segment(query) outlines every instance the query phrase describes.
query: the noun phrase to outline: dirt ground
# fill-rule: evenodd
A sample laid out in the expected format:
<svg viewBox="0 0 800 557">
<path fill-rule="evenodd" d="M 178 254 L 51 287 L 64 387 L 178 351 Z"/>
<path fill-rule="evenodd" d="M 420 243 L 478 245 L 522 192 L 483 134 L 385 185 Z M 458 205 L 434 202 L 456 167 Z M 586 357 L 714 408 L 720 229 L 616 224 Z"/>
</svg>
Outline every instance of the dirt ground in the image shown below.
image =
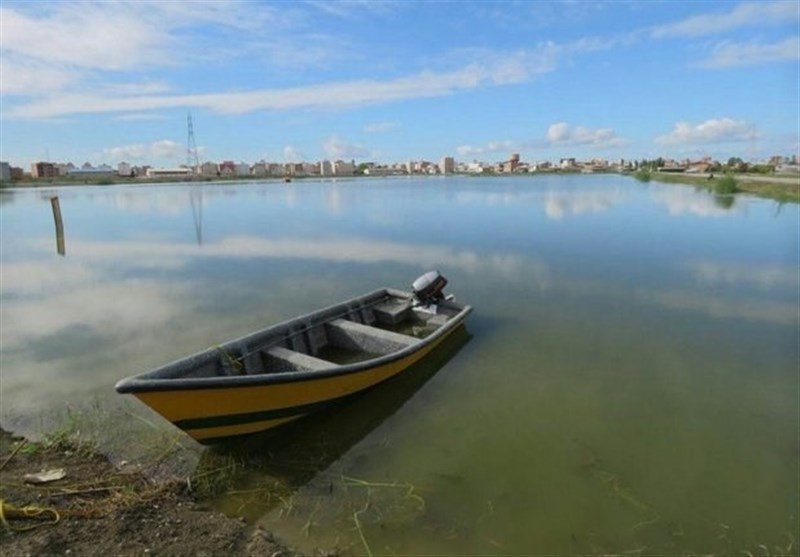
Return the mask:
<svg viewBox="0 0 800 557">
<path fill-rule="evenodd" d="M 87 448 L 56 442 L 34 443 L 15 437 L 0 428 L 0 498 L 2 502 L 0 556 L 32 555 L 182 555 L 203 556 L 226 555 L 254 555 L 270 557 L 292 557 L 298 554 L 282 545 L 267 531 L 205 508 L 195 500 L 187 484 L 176 480 L 155 483 L 137 471 L 118 470 L 106 459 Z M 62 479 L 37 485 L 26 482 L 25 475 L 61 469 L 67 474 Z"/>
</svg>

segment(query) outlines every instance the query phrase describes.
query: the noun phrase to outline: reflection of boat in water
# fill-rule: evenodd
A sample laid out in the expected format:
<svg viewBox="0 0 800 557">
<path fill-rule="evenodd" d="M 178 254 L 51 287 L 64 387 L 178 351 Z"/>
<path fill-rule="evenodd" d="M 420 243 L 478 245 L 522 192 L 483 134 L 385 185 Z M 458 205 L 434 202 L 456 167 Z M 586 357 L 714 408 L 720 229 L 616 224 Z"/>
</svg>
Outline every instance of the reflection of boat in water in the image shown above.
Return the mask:
<svg viewBox="0 0 800 557">
<path fill-rule="evenodd" d="M 461 350 L 472 338 L 465 325 L 459 325 L 430 356 L 409 367 L 406 371 L 373 388 L 367 396 L 356 398 L 345 404 L 293 422 L 285 427 L 218 444 L 203 452 L 193 476 L 193 484 L 199 493 L 214 498 L 214 506 L 230 514 L 256 520 L 296 490 L 311 481 L 403 408 L 425 384 Z"/>
<path fill-rule="evenodd" d="M 363 391 L 403 371 L 427 355 L 464 322 L 472 307 L 445 298 L 442 291 L 447 282 L 438 272 L 430 272 L 415 280 L 412 293 L 385 288 L 253 333 L 151 371 L 117 382 L 117 392 L 132 394 L 198 441 L 205 443 L 271 429 L 345 401 Z"/>
</svg>

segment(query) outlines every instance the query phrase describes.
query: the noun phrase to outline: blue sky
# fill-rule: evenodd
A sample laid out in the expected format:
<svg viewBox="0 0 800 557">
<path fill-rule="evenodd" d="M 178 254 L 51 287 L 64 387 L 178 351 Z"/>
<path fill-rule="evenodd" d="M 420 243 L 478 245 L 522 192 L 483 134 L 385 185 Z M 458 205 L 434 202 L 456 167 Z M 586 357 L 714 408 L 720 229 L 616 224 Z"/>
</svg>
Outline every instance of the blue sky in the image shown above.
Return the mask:
<svg viewBox="0 0 800 557">
<path fill-rule="evenodd" d="M 800 4 L 796 1 L 481 1 L 477 2 L 187 1 L 1 1 L 0 159 L 26 168 L 35 160 L 175 166 L 186 162 L 187 114 L 191 112 L 201 160 L 286 161 L 333 159 L 397 162 L 453 156 L 459 161 L 499 161 L 516 151 L 527 161 L 576 158 L 741 157 L 751 161 L 800 151 Z"/>
</svg>

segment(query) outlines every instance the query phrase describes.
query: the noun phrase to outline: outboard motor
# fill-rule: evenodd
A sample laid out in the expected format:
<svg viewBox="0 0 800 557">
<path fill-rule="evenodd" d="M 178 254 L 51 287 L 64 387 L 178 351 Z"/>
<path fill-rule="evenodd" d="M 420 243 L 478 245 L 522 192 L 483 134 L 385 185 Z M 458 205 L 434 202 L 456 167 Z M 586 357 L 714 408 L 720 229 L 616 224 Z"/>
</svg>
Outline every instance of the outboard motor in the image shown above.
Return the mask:
<svg viewBox="0 0 800 557">
<path fill-rule="evenodd" d="M 415 280 L 412 284 L 412 291 L 420 306 L 428 307 L 446 299 L 443 291 L 448 282 L 447 279 L 438 271 L 434 270 L 426 273 Z"/>
</svg>

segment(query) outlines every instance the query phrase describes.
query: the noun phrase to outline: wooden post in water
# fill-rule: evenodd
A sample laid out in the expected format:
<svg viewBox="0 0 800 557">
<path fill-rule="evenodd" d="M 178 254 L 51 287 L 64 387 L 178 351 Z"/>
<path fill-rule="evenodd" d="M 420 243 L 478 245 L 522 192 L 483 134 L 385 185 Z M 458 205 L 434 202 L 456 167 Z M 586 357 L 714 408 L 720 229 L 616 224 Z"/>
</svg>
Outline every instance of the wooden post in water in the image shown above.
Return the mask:
<svg viewBox="0 0 800 557">
<path fill-rule="evenodd" d="M 50 198 L 55 224 L 57 248 L 57 254 L 64 256 L 65 254 L 65 242 L 63 224 L 59 200 L 58 196 L 53 196 Z"/>
</svg>

